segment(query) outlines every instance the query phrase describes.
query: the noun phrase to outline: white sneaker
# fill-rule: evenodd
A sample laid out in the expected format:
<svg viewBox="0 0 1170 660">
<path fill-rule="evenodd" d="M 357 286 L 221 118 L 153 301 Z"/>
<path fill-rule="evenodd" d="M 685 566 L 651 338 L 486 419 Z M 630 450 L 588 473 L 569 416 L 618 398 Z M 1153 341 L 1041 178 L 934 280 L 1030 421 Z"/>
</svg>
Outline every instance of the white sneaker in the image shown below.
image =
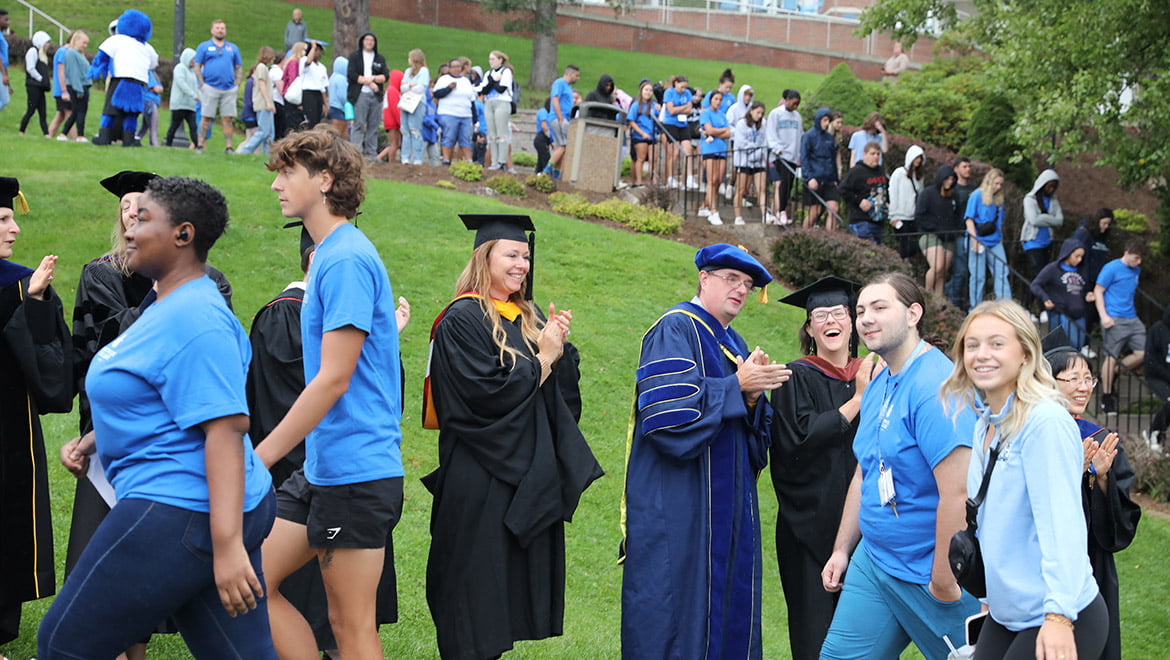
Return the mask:
<svg viewBox="0 0 1170 660">
<path fill-rule="evenodd" d="M 779 224 L 782 226 L 786 226 L 792 223 L 792 220 L 787 216 L 786 210 L 782 210 L 779 216 Z"/>
<path fill-rule="evenodd" d="M 779 219 L 773 214 L 769 212 L 766 212 L 764 218 L 763 223 L 770 225 L 779 225 L 780 223 Z"/>
<path fill-rule="evenodd" d="M 747 223 L 743 220 L 745 219 L 741 216 L 736 216 L 734 220 L 734 224 L 737 225 L 744 225 Z"/>
<path fill-rule="evenodd" d="M 1049 319 L 1047 311 L 1041 311 L 1039 318 L 1039 322 L 1042 323 L 1047 324 Z"/>
<path fill-rule="evenodd" d="M 710 209 L 706 207 L 701 207 L 697 213 L 698 217 L 710 217 L 711 213 Z"/>
<path fill-rule="evenodd" d="M 667 187 L 669 189 L 677 189 L 678 185 L 677 181 L 672 177 L 668 178 Z"/>
<path fill-rule="evenodd" d="M 1080 351 L 1081 355 L 1088 359 L 1092 359 L 1096 357 L 1097 353 L 1093 350 L 1086 344 Z"/>
<path fill-rule="evenodd" d="M 708 222 L 712 225 L 718 226 L 723 225 L 723 223 L 718 213 L 713 211 L 708 217 Z"/>
<path fill-rule="evenodd" d="M 687 187 L 690 190 L 699 190 L 699 183 L 695 180 L 693 176 L 688 176 Z"/>
<path fill-rule="evenodd" d="M 727 189 L 725 184 L 720 184 L 718 191 L 718 194 L 727 196 L 726 195 L 726 193 Z"/>
<path fill-rule="evenodd" d="M 82 143 L 88 143 L 89 141 L 86 137 L 82 136 L 78 136 L 80 137 L 76 138 L 75 142 Z"/>
<path fill-rule="evenodd" d="M 755 207 L 754 206 L 754 204 L 749 200 L 745 198 L 743 200 L 743 206 L 749 208 Z"/>
<path fill-rule="evenodd" d="M 56 137 L 57 142 L 58 141 L 68 141 L 68 137 L 66 135 L 62 134 Z"/>
<path fill-rule="evenodd" d="M 735 192 L 735 186 L 727 186 L 725 191 L 723 191 L 724 195 L 727 200 L 733 200 Z"/>
</svg>

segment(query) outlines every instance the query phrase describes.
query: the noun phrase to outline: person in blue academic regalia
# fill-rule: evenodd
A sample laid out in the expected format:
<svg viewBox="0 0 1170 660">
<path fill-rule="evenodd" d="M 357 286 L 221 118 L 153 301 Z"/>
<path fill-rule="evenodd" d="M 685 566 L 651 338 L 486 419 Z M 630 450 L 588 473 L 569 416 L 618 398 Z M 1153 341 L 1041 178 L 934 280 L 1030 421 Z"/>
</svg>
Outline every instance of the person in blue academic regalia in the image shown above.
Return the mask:
<svg viewBox="0 0 1170 660">
<path fill-rule="evenodd" d="M 758 347 L 751 352 L 742 337 L 729 327 L 751 292 L 773 280 L 765 268 L 744 250 L 723 243 L 699 249 L 695 259 L 699 272 L 697 296 L 668 310 L 644 336 L 637 374 L 636 416 L 627 448 L 627 469 L 623 509 L 622 653 L 624 658 L 760 658 L 761 548 L 756 478 L 767 462 L 771 409 L 762 393 L 783 384 L 792 375 L 785 365 L 775 364 Z"/>
</svg>

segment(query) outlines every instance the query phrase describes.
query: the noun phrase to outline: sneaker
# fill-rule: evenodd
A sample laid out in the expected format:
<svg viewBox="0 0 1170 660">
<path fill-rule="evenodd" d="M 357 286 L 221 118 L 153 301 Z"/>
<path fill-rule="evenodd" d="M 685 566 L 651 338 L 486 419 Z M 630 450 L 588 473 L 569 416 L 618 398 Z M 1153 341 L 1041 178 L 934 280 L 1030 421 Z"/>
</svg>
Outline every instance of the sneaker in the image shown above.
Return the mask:
<svg viewBox="0 0 1170 660">
<path fill-rule="evenodd" d="M 561 171 L 559 170 L 556 170 L 552 171 L 551 175 L 553 179 L 559 181 L 561 178 Z"/>
<path fill-rule="evenodd" d="M 514 168 L 506 168 L 505 170 L 508 174 L 512 174 L 513 175 L 517 174 L 517 170 Z"/>
<path fill-rule="evenodd" d="M 779 225 L 780 223 L 779 219 L 773 214 L 769 212 L 766 212 L 764 218 L 763 223 L 770 225 Z"/>
<path fill-rule="evenodd" d="M 718 213 L 713 211 L 707 218 L 708 222 L 712 225 L 717 226 L 724 225 Z"/>
<path fill-rule="evenodd" d="M 668 177 L 667 188 L 670 189 L 677 189 L 678 185 L 677 181 L 672 177 Z"/>
<path fill-rule="evenodd" d="M 68 141 L 68 137 L 63 134 L 56 136 L 56 140 L 64 142 L 64 141 Z"/>
<path fill-rule="evenodd" d="M 423 161 L 421 160 L 414 160 L 410 162 L 412 163 L 410 164 L 418 166 L 419 165 L 423 165 Z"/>
<path fill-rule="evenodd" d="M 779 224 L 782 226 L 786 226 L 792 224 L 792 220 L 788 216 L 785 210 L 781 210 L 779 217 Z"/>
<path fill-rule="evenodd" d="M 82 136 L 78 136 L 80 137 L 76 138 L 75 142 L 82 143 L 88 143 L 89 141 L 86 137 Z"/>
<path fill-rule="evenodd" d="M 720 184 L 718 191 L 718 194 L 722 195 L 727 196 L 727 188 L 725 184 Z"/>
<path fill-rule="evenodd" d="M 708 217 L 712 214 L 708 207 L 701 207 L 697 213 L 698 217 Z"/>
<path fill-rule="evenodd" d="M 692 190 L 698 190 L 699 186 L 698 182 L 692 177 L 688 177 L 687 184 L 687 189 Z"/>
<path fill-rule="evenodd" d="M 1049 319 L 1047 311 L 1041 311 L 1039 318 L 1039 323 L 1047 324 Z"/>
<path fill-rule="evenodd" d="M 736 216 L 734 220 L 734 224 L 737 225 L 744 225 L 747 223 L 743 220 L 745 219 L 741 216 Z"/>
<path fill-rule="evenodd" d="M 1087 344 L 1080 350 L 1081 355 L 1088 359 L 1092 359 L 1097 357 L 1097 353 Z"/>
<path fill-rule="evenodd" d="M 230 146 L 226 148 L 224 153 L 230 155 L 235 153 L 234 149 Z"/>
<path fill-rule="evenodd" d="M 1100 404 L 1101 412 L 1106 415 L 1109 416 L 1118 414 L 1118 396 L 1114 393 L 1104 393 L 1101 395 Z"/>
<path fill-rule="evenodd" d="M 441 165 L 445 167 L 449 167 L 451 165 L 451 161 L 447 160 L 441 160 Z"/>
<path fill-rule="evenodd" d="M 741 201 L 743 201 L 743 206 L 747 208 L 751 208 L 754 207 L 754 203 L 750 200 L 746 198 L 745 198 Z"/>
<path fill-rule="evenodd" d="M 204 147 L 196 147 L 194 151 L 198 154 L 202 154 L 206 151 Z"/>
</svg>

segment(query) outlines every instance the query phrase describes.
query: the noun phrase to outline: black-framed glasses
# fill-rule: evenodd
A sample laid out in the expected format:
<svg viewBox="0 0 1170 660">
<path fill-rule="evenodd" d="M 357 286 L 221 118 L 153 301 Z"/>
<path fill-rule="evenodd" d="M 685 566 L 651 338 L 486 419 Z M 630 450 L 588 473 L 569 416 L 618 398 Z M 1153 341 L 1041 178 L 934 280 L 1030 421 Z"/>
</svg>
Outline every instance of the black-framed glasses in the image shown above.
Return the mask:
<svg viewBox="0 0 1170 660">
<path fill-rule="evenodd" d="M 708 274 L 723 280 L 733 289 L 741 286 L 744 287 L 745 291 L 751 292 L 756 288 L 753 281 L 750 279 L 742 279 L 734 275 L 722 275 L 708 271 Z"/>
<path fill-rule="evenodd" d="M 1065 378 L 1055 377 L 1055 380 L 1076 386 L 1083 385 L 1091 388 L 1095 387 L 1099 380 L 1098 378 L 1090 376 L 1082 378 Z"/>
</svg>

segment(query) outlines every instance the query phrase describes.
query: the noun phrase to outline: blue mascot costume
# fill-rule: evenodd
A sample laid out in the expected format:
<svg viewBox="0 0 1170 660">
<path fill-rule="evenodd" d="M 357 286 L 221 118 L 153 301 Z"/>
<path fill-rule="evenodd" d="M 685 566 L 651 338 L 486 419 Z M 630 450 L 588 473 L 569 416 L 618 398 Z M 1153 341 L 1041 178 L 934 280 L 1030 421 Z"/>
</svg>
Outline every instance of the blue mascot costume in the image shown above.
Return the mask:
<svg viewBox="0 0 1170 660">
<path fill-rule="evenodd" d="M 149 72 L 158 65 L 158 54 L 148 42 L 152 34 L 152 22 L 146 14 L 136 9 L 128 9 L 117 19 L 117 32 L 102 43 L 87 75 L 92 79 L 101 80 L 110 75 L 105 104 L 101 118 L 99 135 L 92 140 L 92 144 L 107 145 L 121 136 L 124 148 L 142 146 L 135 136 L 138 115 L 144 111 Z"/>
</svg>

